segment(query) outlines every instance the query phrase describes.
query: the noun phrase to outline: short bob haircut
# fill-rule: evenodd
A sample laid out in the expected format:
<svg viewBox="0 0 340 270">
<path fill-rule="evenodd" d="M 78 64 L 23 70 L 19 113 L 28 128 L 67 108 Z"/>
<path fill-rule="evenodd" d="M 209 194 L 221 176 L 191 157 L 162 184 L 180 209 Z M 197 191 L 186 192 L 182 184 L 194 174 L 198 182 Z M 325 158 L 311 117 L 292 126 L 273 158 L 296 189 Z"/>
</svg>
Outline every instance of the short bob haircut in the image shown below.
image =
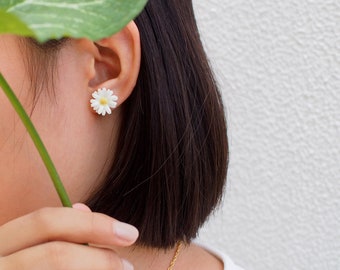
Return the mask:
<svg viewBox="0 0 340 270">
<path fill-rule="evenodd" d="M 170 248 L 179 240 L 190 242 L 197 234 L 198 230 L 220 201 L 225 186 L 228 160 L 228 144 L 225 117 L 221 98 L 200 40 L 191 0 L 149 0 L 145 10 L 134 20 L 140 30 L 142 55 L 139 77 L 133 93 L 123 105 L 123 119 L 112 165 L 102 185 L 95 190 L 86 203 L 95 211 L 104 213 L 125 222 L 135 225 L 140 231 L 139 245 L 158 248 Z M 41 45 L 40 52 L 45 54 L 61 44 L 51 43 Z M 40 57 L 44 62 L 54 63 L 53 58 Z"/>
</svg>

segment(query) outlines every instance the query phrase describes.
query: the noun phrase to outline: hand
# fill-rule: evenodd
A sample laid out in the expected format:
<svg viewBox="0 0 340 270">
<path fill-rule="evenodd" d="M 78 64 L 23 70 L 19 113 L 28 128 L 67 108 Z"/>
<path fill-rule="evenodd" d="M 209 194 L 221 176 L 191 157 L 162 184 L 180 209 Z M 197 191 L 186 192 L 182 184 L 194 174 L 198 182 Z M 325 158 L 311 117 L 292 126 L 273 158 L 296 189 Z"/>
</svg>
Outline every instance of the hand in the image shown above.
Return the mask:
<svg viewBox="0 0 340 270">
<path fill-rule="evenodd" d="M 0 227 L 0 270 L 29 270 L 33 269 L 38 270 L 74 270 L 78 269 L 87 270 L 104 270 L 108 269 L 112 270 L 133 269 L 131 265 L 126 261 L 120 258 L 114 251 L 89 245 L 82 245 L 85 243 L 90 243 L 97 246 L 130 246 L 135 242 L 138 236 L 138 230 L 130 225 L 123 223 L 103 214 L 91 212 L 85 205 L 78 204 L 71 208 L 46 208 L 39 210 L 18 218 L 7 223 Z"/>
</svg>

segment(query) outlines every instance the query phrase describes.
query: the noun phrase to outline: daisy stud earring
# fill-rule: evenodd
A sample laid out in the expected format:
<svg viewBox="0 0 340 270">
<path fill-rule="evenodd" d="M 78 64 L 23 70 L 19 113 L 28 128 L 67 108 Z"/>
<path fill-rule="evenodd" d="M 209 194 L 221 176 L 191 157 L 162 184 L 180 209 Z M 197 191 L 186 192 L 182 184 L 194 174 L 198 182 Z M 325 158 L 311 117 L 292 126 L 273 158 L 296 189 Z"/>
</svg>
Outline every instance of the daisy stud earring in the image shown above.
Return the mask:
<svg viewBox="0 0 340 270">
<path fill-rule="evenodd" d="M 118 96 L 114 95 L 112 90 L 105 88 L 101 88 L 92 93 L 92 99 L 90 100 L 91 106 L 96 113 L 100 115 L 104 116 L 107 114 L 111 114 L 111 109 L 112 109 L 116 108 L 118 99 Z"/>
</svg>

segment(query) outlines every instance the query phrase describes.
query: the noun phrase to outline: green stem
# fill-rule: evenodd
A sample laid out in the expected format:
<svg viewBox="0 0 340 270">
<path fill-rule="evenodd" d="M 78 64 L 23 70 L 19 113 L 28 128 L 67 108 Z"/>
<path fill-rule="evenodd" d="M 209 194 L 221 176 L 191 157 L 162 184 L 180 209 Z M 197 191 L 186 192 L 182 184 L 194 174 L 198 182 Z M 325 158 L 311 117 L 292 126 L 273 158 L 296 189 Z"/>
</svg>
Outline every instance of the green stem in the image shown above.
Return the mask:
<svg viewBox="0 0 340 270">
<path fill-rule="evenodd" d="M 21 119 L 28 132 L 32 139 L 46 167 L 48 171 L 57 192 L 62 203 L 66 207 L 72 207 L 72 205 L 64 187 L 62 183 L 55 167 L 41 139 L 39 135 L 29 117 L 22 106 L 20 102 L 7 82 L 0 72 L 0 85 L 6 95 L 10 101 L 15 110 Z"/>
</svg>

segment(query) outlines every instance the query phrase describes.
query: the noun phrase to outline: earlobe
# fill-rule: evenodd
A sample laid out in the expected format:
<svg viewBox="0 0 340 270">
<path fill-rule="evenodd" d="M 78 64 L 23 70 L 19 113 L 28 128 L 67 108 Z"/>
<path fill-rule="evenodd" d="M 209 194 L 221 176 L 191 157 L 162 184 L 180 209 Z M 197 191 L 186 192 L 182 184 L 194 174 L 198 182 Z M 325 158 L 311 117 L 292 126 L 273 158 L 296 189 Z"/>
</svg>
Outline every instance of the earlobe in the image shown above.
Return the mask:
<svg viewBox="0 0 340 270">
<path fill-rule="evenodd" d="M 121 104 L 129 97 L 133 90 L 137 80 L 139 72 L 141 53 L 139 33 L 138 28 L 132 20 L 126 27 L 116 34 L 98 41 L 95 43 L 98 53 L 94 54 L 94 75 L 89 82 L 89 87 L 95 91 L 104 88 L 114 90 L 115 95 L 117 95 L 119 99 L 117 106 Z"/>
</svg>

